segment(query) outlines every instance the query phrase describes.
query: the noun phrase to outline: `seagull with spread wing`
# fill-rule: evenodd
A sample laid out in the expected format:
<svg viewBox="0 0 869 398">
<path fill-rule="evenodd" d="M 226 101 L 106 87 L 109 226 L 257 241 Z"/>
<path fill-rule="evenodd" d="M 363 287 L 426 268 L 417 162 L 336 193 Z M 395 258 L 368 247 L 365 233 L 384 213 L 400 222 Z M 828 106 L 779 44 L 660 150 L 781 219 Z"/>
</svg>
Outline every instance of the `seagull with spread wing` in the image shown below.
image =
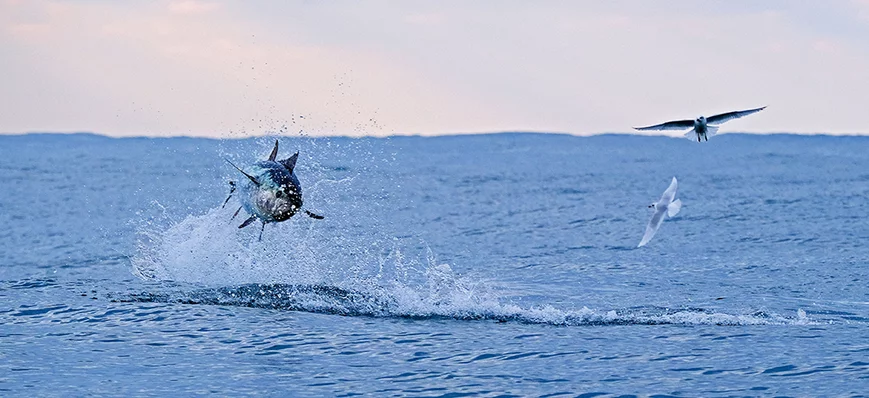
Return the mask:
<svg viewBox="0 0 869 398">
<path fill-rule="evenodd" d="M 701 116 L 694 120 L 684 120 L 672 121 L 655 125 L 643 127 L 635 127 L 636 130 L 683 130 L 691 128 L 692 130 L 686 133 L 684 137 L 693 140 L 695 135 L 699 143 L 701 138 L 707 141 L 709 136 L 713 136 L 717 134 L 719 127 L 718 125 L 727 121 L 743 117 L 761 111 L 767 107 L 763 107 L 747 110 L 729 112 L 715 115 L 708 118 Z"/>
</svg>

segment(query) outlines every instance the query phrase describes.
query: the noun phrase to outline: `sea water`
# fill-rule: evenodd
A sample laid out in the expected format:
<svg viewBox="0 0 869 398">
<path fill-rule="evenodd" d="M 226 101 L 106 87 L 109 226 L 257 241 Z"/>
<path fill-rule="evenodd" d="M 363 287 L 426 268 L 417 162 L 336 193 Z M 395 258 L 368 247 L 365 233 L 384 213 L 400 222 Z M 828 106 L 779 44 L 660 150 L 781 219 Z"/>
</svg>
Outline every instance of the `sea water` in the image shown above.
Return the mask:
<svg viewBox="0 0 869 398">
<path fill-rule="evenodd" d="M 87 134 L 0 136 L 0 396 L 164 396 L 193 394 L 291 396 L 597 396 L 629 394 L 671 396 L 866 396 L 869 389 L 869 137 L 724 135 L 700 144 L 677 138 L 610 135 L 587 137 L 547 134 L 503 134 L 435 137 L 349 138 L 279 137 L 281 158 L 300 150 L 296 172 L 303 186 L 305 206 L 325 220 L 298 215 L 286 222 L 267 225 L 259 242 L 259 224 L 238 230 L 246 214 L 231 219 L 239 204 L 234 197 L 223 207 L 231 180 L 244 180 L 224 159 L 242 166 L 266 158 L 276 137 L 237 140 L 110 138 Z M 648 246 L 636 249 L 656 201 L 675 175 L 683 211 L 665 222 Z"/>
</svg>

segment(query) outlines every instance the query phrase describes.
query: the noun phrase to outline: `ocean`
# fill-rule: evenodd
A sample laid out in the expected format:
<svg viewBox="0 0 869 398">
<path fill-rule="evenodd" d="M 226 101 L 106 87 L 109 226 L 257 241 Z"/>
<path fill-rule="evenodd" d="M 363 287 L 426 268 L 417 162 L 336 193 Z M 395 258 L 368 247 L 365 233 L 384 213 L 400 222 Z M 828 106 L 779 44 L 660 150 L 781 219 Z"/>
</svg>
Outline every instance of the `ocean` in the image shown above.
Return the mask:
<svg viewBox="0 0 869 398">
<path fill-rule="evenodd" d="M 281 158 L 300 151 L 296 172 L 304 190 L 305 207 L 326 217 L 321 221 L 299 215 L 285 222 L 267 225 L 259 242 L 259 225 L 238 229 L 246 214 L 230 219 L 239 205 L 235 197 L 223 208 L 231 180 L 244 178 L 224 160 L 243 166 L 267 157 L 276 137 L 219 140 L 192 138 L 110 138 L 89 134 L 0 136 L 0 392 L 0 396 L 407 396 L 430 397 L 491 396 L 868 396 L 869 384 L 869 137 L 728 134 L 700 144 L 679 138 L 618 135 L 583 137 L 552 134 L 501 134 L 431 137 L 347 138 L 279 137 Z M 648 246 L 637 249 L 656 201 L 675 175 L 682 212 L 666 220 Z"/>
</svg>

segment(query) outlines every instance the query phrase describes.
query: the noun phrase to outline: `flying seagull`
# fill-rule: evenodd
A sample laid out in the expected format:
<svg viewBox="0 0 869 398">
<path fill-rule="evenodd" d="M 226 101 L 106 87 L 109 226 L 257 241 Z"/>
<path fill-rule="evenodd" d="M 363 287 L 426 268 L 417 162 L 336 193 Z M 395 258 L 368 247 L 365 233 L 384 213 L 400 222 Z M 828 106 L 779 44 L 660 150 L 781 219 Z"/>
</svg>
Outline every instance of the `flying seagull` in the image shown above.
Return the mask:
<svg viewBox="0 0 869 398">
<path fill-rule="evenodd" d="M 637 130 L 645 131 L 648 130 L 683 130 L 691 128 L 692 130 L 686 133 L 684 137 L 693 140 L 695 135 L 699 143 L 701 138 L 707 141 L 709 136 L 713 136 L 717 134 L 719 127 L 718 125 L 728 121 L 746 116 L 761 111 L 767 107 L 763 107 L 747 110 L 729 112 L 707 117 L 701 116 L 694 120 L 684 120 L 672 121 L 655 125 L 643 127 L 633 127 Z"/>
<path fill-rule="evenodd" d="M 677 188 L 677 180 L 674 176 L 669 186 L 663 194 L 660 200 L 648 206 L 650 208 L 654 208 L 655 212 L 648 224 L 644 235 L 638 247 L 646 245 L 653 237 L 663 221 L 665 214 L 669 217 L 673 217 L 677 215 L 681 208 L 681 201 L 678 199 L 674 200 Z"/>
</svg>

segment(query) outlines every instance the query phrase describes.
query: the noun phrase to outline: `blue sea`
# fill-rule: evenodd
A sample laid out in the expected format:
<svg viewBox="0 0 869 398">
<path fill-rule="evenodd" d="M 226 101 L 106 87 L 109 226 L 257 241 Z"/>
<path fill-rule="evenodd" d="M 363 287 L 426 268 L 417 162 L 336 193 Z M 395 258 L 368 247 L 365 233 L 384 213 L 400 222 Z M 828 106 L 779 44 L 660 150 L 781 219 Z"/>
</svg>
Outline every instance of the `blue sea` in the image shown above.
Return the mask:
<svg viewBox="0 0 869 398">
<path fill-rule="evenodd" d="M 869 137 L 726 134 L 700 144 L 679 138 L 618 135 L 582 136 L 507 133 L 469 136 L 366 138 L 279 137 L 281 158 L 300 151 L 296 172 L 303 186 L 306 208 L 326 217 L 322 221 L 298 215 L 285 222 L 267 225 L 259 242 L 259 225 L 238 229 L 246 214 L 230 219 L 239 205 L 235 197 L 223 208 L 231 180 L 243 178 L 225 159 L 243 167 L 267 156 L 276 137 L 219 140 L 187 138 L 110 138 L 89 134 L 0 136 L 0 396 L 404 396 L 427 397 L 494 396 L 622 396 L 724 397 L 761 396 L 869 396 Z M 682 212 L 666 220 L 648 246 L 636 249 L 656 201 L 675 175 Z"/>
</svg>

